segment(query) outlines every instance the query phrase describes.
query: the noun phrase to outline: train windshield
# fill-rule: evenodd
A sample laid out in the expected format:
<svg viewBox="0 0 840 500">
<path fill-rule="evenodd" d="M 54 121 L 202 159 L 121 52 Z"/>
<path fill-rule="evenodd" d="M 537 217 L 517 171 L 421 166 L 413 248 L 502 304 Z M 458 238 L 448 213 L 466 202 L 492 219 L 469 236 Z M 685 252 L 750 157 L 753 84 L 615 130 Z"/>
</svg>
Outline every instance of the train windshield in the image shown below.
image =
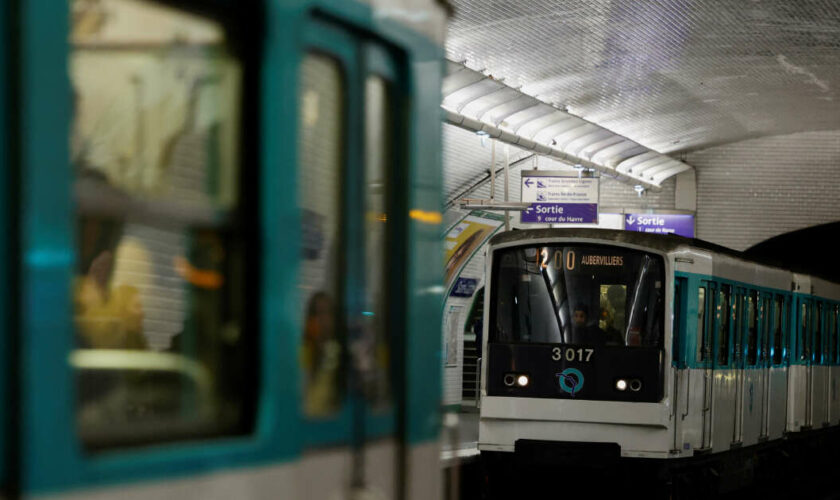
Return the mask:
<svg viewBox="0 0 840 500">
<path fill-rule="evenodd" d="M 495 252 L 493 262 L 490 340 L 496 342 L 662 347 L 663 337 L 665 281 L 663 258 L 657 255 L 619 247 L 594 246 L 534 246 L 499 249 Z"/>
</svg>

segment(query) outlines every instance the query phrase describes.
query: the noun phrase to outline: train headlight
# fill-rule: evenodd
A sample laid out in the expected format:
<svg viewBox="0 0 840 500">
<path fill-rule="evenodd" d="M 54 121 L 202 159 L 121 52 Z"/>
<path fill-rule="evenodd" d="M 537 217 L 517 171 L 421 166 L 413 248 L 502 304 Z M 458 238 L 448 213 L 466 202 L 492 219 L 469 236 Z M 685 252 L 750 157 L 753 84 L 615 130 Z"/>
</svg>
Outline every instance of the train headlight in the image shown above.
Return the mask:
<svg viewBox="0 0 840 500">
<path fill-rule="evenodd" d="M 638 379 L 632 379 L 629 385 L 631 391 L 636 392 L 640 391 L 642 387 L 642 382 Z"/>
<path fill-rule="evenodd" d="M 616 386 L 615 384 L 616 389 L 620 391 L 624 391 L 626 390 L 628 385 L 626 380 L 622 379 L 620 379 L 616 381 Z"/>
<path fill-rule="evenodd" d="M 524 387 L 528 385 L 529 381 L 529 379 L 527 375 L 519 375 L 517 378 L 516 382 L 520 387 Z"/>
<path fill-rule="evenodd" d="M 513 373 L 509 373 L 505 375 L 503 380 L 505 385 L 510 387 L 514 385 L 516 381 L 516 377 Z"/>
</svg>

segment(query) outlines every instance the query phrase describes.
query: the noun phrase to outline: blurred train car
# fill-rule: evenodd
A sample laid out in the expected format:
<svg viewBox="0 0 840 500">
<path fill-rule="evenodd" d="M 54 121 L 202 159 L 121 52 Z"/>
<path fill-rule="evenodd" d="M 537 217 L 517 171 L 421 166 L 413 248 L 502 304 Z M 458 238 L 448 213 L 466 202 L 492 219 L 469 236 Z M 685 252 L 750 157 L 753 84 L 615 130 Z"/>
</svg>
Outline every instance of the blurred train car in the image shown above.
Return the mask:
<svg viewBox="0 0 840 500">
<path fill-rule="evenodd" d="M 563 485 L 591 490 L 596 486 L 573 475 L 576 468 L 597 467 L 617 485 L 625 474 L 634 486 L 658 486 L 665 497 L 709 495 L 746 486 L 761 477 L 769 485 L 775 476 L 791 479 L 799 457 L 819 464 L 820 445 L 836 444 L 840 410 L 837 387 L 840 380 L 840 285 L 826 279 L 756 262 L 734 251 L 692 239 L 618 231 L 549 229 L 508 232 L 495 236 L 490 244 L 485 312 L 485 341 L 481 391 L 479 447 L 496 481 L 507 471 L 546 467 L 564 475 Z M 518 476 L 515 483 L 519 489 L 527 482 Z M 819 274 L 820 261 L 810 265 Z M 545 479 L 556 481 L 556 475 L 544 474 Z"/>
<path fill-rule="evenodd" d="M 441 46 L 448 6 L 438 1 L 274 0 L 270 1 L 14 0 L 0 4 L 0 337 L 1 480 L 3 498 L 157 498 L 422 499 L 439 497 L 438 443 L 440 382 L 438 336 L 442 275 L 438 260 L 426 258 L 439 252 Z"/>
</svg>

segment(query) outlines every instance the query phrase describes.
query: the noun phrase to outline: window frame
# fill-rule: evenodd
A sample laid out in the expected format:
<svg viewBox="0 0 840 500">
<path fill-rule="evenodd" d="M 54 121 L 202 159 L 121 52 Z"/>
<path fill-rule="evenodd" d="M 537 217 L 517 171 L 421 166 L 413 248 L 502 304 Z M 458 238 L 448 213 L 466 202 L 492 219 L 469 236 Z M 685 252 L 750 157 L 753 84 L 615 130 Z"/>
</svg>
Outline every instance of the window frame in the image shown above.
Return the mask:
<svg viewBox="0 0 840 500">
<path fill-rule="evenodd" d="M 86 443 L 79 439 L 87 453 L 127 453 L 140 447 L 174 445 L 191 441 L 202 441 L 252 436 L 256 432 L 259 391 L 259 345 L 261 340 L 259 287 L 261 272 L 257 258 L 259 246 L 258 229 L 259 200 L 258 183 L 247 180 L 260 178 L 244 165 L 256 163 L 259 140 L 245 131 L 256 127 L 256 102 L 247 90 L 256 84 L 255 60 L 243 47 L 249 43 L 249 39 L 235 39 L 235 28 L 242 18 L 230 18 L 229 10 L 220 6 L 198 9 L 188 2 L 150 3 L 216 23 L 225 32 L 226 41 L 225 55 L 238 64 L 240 74 L 236 124 L 232 137 L 237 144 L 233 170 L 236 180 L 236 204 L 232 207 L 217 207 L 216 194 L 211 191 L 219 182 L 211 178 L 218 173 L 207 169 L 206 193 L 211 200 L 199 209 L 185 215 L 171 196 L 158 200 L 128 192 L 125 218 L 112 217 L 126 226 L 135 223 L 153 230 L 169 230 L 169 221 L 175 220 L 181 224 L 174 231 L 185 240 L 185 255 L 195 248 L 194 236 L 209 231 L 216 233 L 227 243 L 224 247 L 225 253 L 242 253 L 239 259 L 226 261 L 224 271 L 239 268 L 243 271 L 233 289 L 222 288 L 222 308 L 235 310 L 240 308 L 238 327 L 242 332 L 251 332 L 237 348 L 240 354 L 253 360 L 236 370 L 246 374 L 240 385 L 243 394 L 241 410 L 248 415 L 247 431 L 211 431 L 206 434 L 193 434 L 192 423 L 173 422 L 172 427 L 181 429 L 167 435 L 138 437 L 121 431 L 122 426 L 116 426 L 117 442 Z M 198 318 L 190 310 L 194 305 L 195 292 L 184 289 L 184 331 L 180 333 L 181 351 L 175 353 L 192 359 L 190 352 L 206 334 L 195 326 Z M 82 198 L 75 192 L 73 218 L 76 224 L 87 216 L 91 219 L 112 219 L 111 215 L 104 212 L 95 191 Z M 76 49 L 71 41 L 67 43 L 68 60 Z M 80 254 L 78 238 L 73 238 L 76 253 Z M 124 424 L 125 428 L 146 423 L 142 421 Z M 210 57 L 215 58 L 221 53 L 214 46 Z M 71 179 L 76 179 L 76 167 L 71 165 Z M 106 49 L 120 54 L 122 47 Z M 135 54 L 133 47 L 126 50 L 129 57 Z M 238 298 L 232 302 L 229 297 L 235 294 Z M 75 349 L 90 349 L 77 345 Z M 74 327 L 77 338 L 80 330 Z M 74 110 L 70 110 L 71 124 Z"/>
</svg>

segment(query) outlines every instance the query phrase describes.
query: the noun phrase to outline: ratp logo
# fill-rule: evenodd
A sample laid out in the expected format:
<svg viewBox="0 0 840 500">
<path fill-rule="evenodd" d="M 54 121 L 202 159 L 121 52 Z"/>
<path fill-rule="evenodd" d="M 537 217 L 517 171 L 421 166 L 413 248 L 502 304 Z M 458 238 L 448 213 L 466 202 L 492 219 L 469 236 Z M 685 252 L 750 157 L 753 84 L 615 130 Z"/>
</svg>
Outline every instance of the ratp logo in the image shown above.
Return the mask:
<svg viewBox="0 0 840 500">
<path fill-rule="evenodd" d="M 560 388 L 565 392 L 569 393 L 573 397 L 581 390 L 584 384 L 584 377 L 581 371 L 575 368 L 567 368 L 561 372 L 556 374 Z"/>
</svg>

